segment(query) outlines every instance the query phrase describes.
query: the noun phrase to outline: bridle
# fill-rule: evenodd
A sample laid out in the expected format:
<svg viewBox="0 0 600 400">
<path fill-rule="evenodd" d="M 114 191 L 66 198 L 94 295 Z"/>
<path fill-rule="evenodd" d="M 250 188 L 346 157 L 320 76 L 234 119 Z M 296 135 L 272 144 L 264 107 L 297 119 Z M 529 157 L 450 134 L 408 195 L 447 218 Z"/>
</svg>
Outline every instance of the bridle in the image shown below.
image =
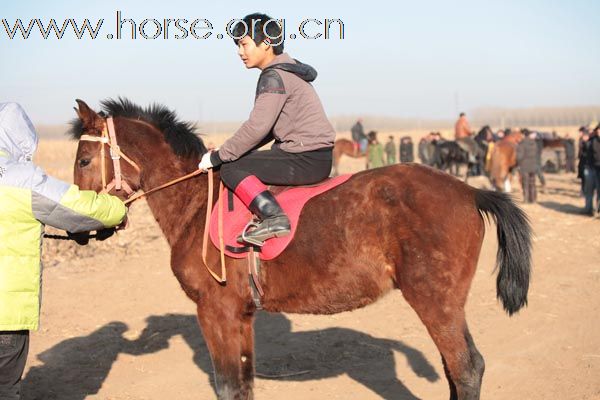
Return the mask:
<svg viewBox="0 0 600 400">
<path fill-rule="evenodd" d="M 81 135 L 80 141 L 100 142 L 101 171 L 102 187 L 101 193 L 109 193 L 113 188 L 117 191 L 124 190 L 127 194 L 127 199 L 123 202 L 127 205 L 149 194 L 170 186 L 205 172 L 208 172 L 208 190 L 207 209 L 203 241 L 202 254 L 202 258 L 205 266 L 211 275 L 218 283 L 226 283 L 226 276 L 223 235 L 222 206 L 221 196 L 219 196 L 218 202 L 218 231 L 220 252 L 221 270 L 221 277 L 211 270 L 206 262 L 210 224 L 210 219 L 213 207 L 212 198 L 213 200 L 214 185 L 213 172 L 211 168 L 207 171 L 198 169 L 193 172 L 167 182 L 161 185 L 146 191 L 134 191 L 122 175 L 121 164 L 121 158 L 129 164 L 140 174 L 141 170 L 139 166 L 122 152 L 118 144 L 113 117 L 108 117 L 105 122 L 100 136 Z M 107 184 L 106 172 L 105 151 L 105 145 L 108 145 L 110 154 L 113 164 L 113 179 Z M 223 190 L 223 184 L 221 181 L 219 191 L 219 195 Z"/>
<path fill-rule="evenodd" d="M 121 158 L 129 164 L 140 174 L 141 168 L 130 158 L 123 153 L 118 145 L 115 127 L 113 117 L 108 117 L 104 123 L 101 136 L 81 135 L 80 141 L 101 142 L 100 150 L 102 190 L 100 193 L 109 193 L 113 188 L 117 191 L 124 190 L 128 196 L 124 203 L 128 205 L 137 200 L 147 195 L 200 174 L 207 171 L 198 169 L 193 172 L 146 191 L 139 190 L 135 191 L 122 176 Z M 107 185 L 105 154 L 105 145 L 108 145 L 110 154 L 113 164 L 113 178 Z M 209 181 L 212 181 L 212 171 L 209 170 Z"/>
<path fill-rule="evenodd" d="M 118 191 L 123 190 L 128 194 L 128 201 L 135 192 L 128 183 L 122 176 L 120 160 L 121 158 L 131 165 L 139 174 L 141 171 L 140 167 L 120 150 L 118 144 L 114 125 L 114 121 L 112 117 L 108 117 L 104 124 L 101 136 L 82 135 L 79 141 L 101 142 L 100 152 L 101 164 L 102 193 L 109 193 L 113 188 Z M 106 172 L 105 149 L 105 144 L 109 146 L 109 150 L 113 165 L 114 177 L 107 185 Z"/>
</svg>

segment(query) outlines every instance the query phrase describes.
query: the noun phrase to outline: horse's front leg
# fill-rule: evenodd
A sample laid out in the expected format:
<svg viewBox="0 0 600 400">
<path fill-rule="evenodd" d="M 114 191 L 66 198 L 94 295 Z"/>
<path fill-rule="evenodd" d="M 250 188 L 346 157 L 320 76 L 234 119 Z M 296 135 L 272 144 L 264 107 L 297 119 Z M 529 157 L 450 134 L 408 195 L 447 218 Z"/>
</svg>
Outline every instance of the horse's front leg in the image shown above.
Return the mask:
<svg viewBox="0 0 600 400">
<path fill-rule="evenodd" d="M 208 304 L 201 302 L 197 310 L 198 320 L 213 363 L 216 391 L 218 400 L 253 400 L 254 363 L 254 340 L 253 325 L 254 315 L 250 313 L 243 313 L 236 307 L 228 308 L 231 304 L 215 304 L 209 300 Z"/>
</svg>

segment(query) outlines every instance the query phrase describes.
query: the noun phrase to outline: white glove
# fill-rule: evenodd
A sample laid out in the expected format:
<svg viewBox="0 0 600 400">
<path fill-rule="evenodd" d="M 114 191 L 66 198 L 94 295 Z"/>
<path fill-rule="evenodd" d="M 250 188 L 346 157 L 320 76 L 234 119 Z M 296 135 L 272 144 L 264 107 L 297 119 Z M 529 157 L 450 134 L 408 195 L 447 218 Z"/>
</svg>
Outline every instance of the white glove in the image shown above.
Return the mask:
<svg viewBox="0 0 600 400">
<path fill-rule="evenodd" d="M 210 152 L 205 153 L 202 158 L 199 164 L 198 163 L 198 168 L 205 171 L 213 167 L 210 158 L 212 152 L 208 151 Z"/>
</svg>

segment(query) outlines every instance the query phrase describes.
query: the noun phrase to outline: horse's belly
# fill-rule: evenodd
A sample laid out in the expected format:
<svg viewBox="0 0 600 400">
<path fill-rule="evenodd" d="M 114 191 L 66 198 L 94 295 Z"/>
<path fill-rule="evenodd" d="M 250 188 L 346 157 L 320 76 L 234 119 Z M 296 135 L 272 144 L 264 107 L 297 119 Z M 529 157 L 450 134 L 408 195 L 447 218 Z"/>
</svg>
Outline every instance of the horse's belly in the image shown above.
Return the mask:
<svg viewBox="0 0 600 400">
<path fill-rule="evenodd" d="M 302 284 L 292 284 L 284 291 L 279 291 L 278 295 L 272 297 L 267 294 L 265 298 L 264 308 L 268 311 L 319 314 L 332 314 L 352 310 L 363 307 L 374 302 L 396 286 L 392 278 L 393 274 L 391 267 L 382 266 L 378 271 L 367 268 L 348 268 L 346 273 L 330 276 L 319 276 L 315 273 L 316 279 L 306 281 Z"/>
</svg>

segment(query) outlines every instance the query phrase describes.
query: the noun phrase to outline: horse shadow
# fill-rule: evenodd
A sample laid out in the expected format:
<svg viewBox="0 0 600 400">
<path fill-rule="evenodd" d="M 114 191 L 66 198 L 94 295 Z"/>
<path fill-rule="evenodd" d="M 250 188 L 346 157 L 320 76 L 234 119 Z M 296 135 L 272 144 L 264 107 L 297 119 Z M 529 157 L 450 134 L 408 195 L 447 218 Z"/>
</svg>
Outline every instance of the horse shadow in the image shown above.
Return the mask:
<svg viewBox="0 0 600 400">
<path fill-rule="evenodd" d="M 439 380 L 439 375 L 421 352 L 400 341 L 374 337 L 365 333 L 346 328 L 332 328 L 308 331 L 291 332 L 291 321 L 281 314 L 259 313 L 255 324 L 256 330 L 256 369 L 259 376 L 266 378 L 281 376 L 285 381 L 305 381 L 330 378 L 345 374 L 387 400 L 400 400 L 417 399 L 405 385 L 397 378 L 394 354 L 395 350 L 404 355 L 409 365 L 416 375 L 432 382 Z"/>
<path fill-rule="evenodd" d="M 387 400 L 413 400 L 418 398 L 396 377 L 394 351 L 402 353 L 415 374 L 432 382 L 439 380 L 439 375 L 421 352 L 397 340 L 379 338 L 346 328 L 329 328 L 324 330 L 291 332 L 291 321 L 281 314 L 258 313 L 255 324 L 256 369 L 258 378 L 291 381 L 306 381 L 330 378 L 345 374 Z M 209 354 L 197 324 L 196 315 L 176 314 L 147 317 L 147 325 L 136 340 L 128 340 L 122 336 L 128 329 L 123 322 L 113 322 L 102 327 L 87 336 L 67 339 L 37 356 L 44 364 L 30 369 L 23 382 L 24 399 L 65 400 L 82 400 L 90 395 L 97 394 L 118 355 L 122 353 L 136 355 L 154 353 L 169 348 L 169 339 L 179 334 L 193 351 L 193 361 L 203 371 L 211 377 L 210 382 L 214 390 L 213 370 Z"/>
</svg>

